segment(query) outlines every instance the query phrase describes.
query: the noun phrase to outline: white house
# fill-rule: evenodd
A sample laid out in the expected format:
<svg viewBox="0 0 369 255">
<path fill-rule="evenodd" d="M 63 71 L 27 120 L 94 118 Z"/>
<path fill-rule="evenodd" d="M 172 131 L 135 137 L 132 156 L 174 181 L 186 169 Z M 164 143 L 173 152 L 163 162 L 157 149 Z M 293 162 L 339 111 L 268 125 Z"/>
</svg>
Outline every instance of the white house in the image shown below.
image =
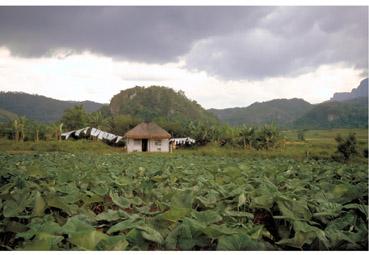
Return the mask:
<svg viewBox="0 0 369 255">
<path fill-rule="evenodd" d="M 169 140 L 171 136 L 168 132 L 156 124 L 152 122 L 143 122 L 127 132 L 124 136 L 126 140 L 127 150 L 129 152 L 169 152 Z"/>
</svg>

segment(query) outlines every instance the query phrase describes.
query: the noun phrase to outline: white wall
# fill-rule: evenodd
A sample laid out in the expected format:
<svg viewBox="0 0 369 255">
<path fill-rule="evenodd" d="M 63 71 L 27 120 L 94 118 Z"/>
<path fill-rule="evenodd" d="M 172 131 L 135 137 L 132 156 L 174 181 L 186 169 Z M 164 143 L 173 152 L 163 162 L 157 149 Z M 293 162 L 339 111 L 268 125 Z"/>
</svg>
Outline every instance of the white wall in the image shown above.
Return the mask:
<svg viewBox="0 0 369 255">
<path fill-rule="evenodd" d="M 169 152 L 169 139 L 157 139 L 152 140 L 148 140 L 148 151 L 151 152 Z M 142 150 L 142 140 L 138 140 L 139 142 L 137 145 L 134 141 L 138 139 L 127 139 L 127 152 L 141 152 Z M 156 141 L 160 141 L 161 143 L 161 145 L 156 145 L 155 143 Z"/>
<path fill-rule="evenodd" d="M 149 151 L 152 152 L 169 152 L 169 139 L 152 139 L 154 140 L 149 140 Z M 158 141 L 162 142 L 161 143 L 160 145 L 157 145 L 154 143 Z"/>
<path fill-rule="evenodd" d="M 142 150 L 142 140 L 131 139 L 127 139 L 127 152 L 136 152 L 134 151 L 141 152 Z M 137 145 L 135 142 L 135 140 L 140 142 Z"/>
</svg>

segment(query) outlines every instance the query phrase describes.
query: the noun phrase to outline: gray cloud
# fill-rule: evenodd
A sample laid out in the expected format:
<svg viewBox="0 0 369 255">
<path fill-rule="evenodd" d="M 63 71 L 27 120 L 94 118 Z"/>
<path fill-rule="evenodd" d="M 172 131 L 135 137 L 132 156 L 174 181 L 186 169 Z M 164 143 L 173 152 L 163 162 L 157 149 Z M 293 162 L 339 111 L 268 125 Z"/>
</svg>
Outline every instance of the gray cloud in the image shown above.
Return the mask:
<svg viewBox="0 0 369 255">
<path fill-rule="evenodd" d="M 367 70 L 368 42 L 368 7 L 194 7 L 0 7 L 0 45 L 8 47 L 13 54 L 28 57 L 40 57 L 60 48 L 78 51 L 88 50 L 118 59 L 150 63 L 164 63 L 176 61 L 181 57 L 185 58 L 188 68 L 202 70 L 221 78 L 234 80 L 243 79 L 261 79 L 268 77 L 294 75 L 314 69 L 321 65 L 342 62 L 362 70 Z"/>
<path fill-rule="evenodd" d="M 312 70 L 323 64 L 331 64 L 341 62 L 359 69 L 368 70 L 368 11 L 366 7 L 283 7 L 275 10 L 260 20 L 255 27 L 224 36 L 215 36 L 198 41 L 186 58 L 188 67 L 206 71 L 221 78 L 230 79 L 262 79 L 268 77 L 295 75 Z"/>
</svg>

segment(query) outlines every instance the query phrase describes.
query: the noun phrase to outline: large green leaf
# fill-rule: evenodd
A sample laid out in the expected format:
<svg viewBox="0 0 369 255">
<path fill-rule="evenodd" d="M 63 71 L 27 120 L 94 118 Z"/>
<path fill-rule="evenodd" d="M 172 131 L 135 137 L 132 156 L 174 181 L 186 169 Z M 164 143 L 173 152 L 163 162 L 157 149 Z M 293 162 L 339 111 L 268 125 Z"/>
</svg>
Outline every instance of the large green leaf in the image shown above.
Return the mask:
<svg viewBox="0 0 369 255">
<path fill-rule="evenodd" d="M 193 238 L 190 226 L 186 223 L 183 223 L 178 226 L 170 233 L 168 235 L 165 241 L 165 247 L 170 250 L 174 250 L 178 249 L 183 250 L 189 250 L 193 248 L 194 247 L 196 243 L 194 238 Z"/>
<path fill-rule="evenodd" d="M 131 203 L 130 204 L 129 200 L 115 193 L 110 193 L 110 196 L 113 202 L 113 203 L 122 208 L 129 208 Z"/>
<path fill-rule="evenodd" d="M 149 241 L 148 243 L 144 237 L 143 239 L 142 233 L 143 232 L 135 228 L 133 229 L 132 229 L 127 233 L 126 237 L 130 245 L 134 246 L 139 249 L 142 250 L 146 250 L 148 249 Z"/>
<path fill-rule="evenodd" d="M 332 192 L 333 195 L 337 198 L 339 198 L 345 195 L 350 189 L 350 185 L 346 184 L 339 184 L 335 186 Z"/>
<path fill-rule="evenodd" d="M 116 232 L 123 231 L 125 230 L 134 228 L 142 224 L 142 220 L 140 220 L 136 218 L 131 218 L 124 221 L 118 223 L 109 228 L 110 229 L 106 232 L 109 234 Z"/>
<path fill-rule="evenodd" d="M 283 239 L 276 243 L 279 245 L 284 246 L 288 246 L 296 248 L 302 249 L 303 245 L 306 244 L 307 244 L 311 245 L 313 241 L 317 238 L 316 234 L 313 232 L 302 232 L 298 231 L 300 232 L 296 232 L 293 238 L 288 239 Z"/>
<path fill-rule="evenodd" d="M 84 250 L 94 250 L 98 243 L 103 240 L 108 238 L 109 237 L 105 234 L 99 231 L 93 230 L 85 230 L 76 232 L 70 234 L 69 240 L 71 243 Z"/>
<path fill-rule="evenodd" d="M 191 190 L 177 190 L 173 195 L 171 199 L 171 207 L 176 208 L 187 208 L 192 209 L 193 195 Z"/>
<path fill-rule="evenodd" d="M 221 225 L 217 225 L 213 224 L 203 229 L 204 234 L 205 234 L 210 238 L 218 238 L 221 236 L 226 235 L 230 235 L 238 233 L 238 230 L 236 229 L 230 228 L 223 224 Z"/>
<path fill-rule="evenodd" d="M 116 221 L 120 219 L 120 220 L 129 218 L 129 215 L 125 212 L 121 210 L 110 210 L 106 211 L 97 215 L 96 218 L 97 221 Z"/>
<path fill-rule="evenodd" d="M 249 219 L 253 219 L 254 218 L 254 214 L 249 212 L 243 211 L 231 211 L 230 208 L 226 208 L 224 211 L 223 216 L 228 217 L 226 216 L 233 217 L 245 217 Z"/>
<path fill-rule="evenodd" d="M 69 218 L 67 222 L 62 227 L 64 233 L 68 234 L 72 234 L 76 232 L 83 231 L 92 231 L 96 229 L 91 225 L 91 224 L 86 217 L 80 216 L 75 216 L 70 218 Z"/>
<path fill-rule="evenodd" d="M 244 193 L 241 193 L 238 199 L 238 207 L 240 207 L 246 203 L 246 197 Z"/>
<path fill-rule="evenodd" d="M 26 232 L 28 229 L 29 228 L 25 225 L 16 221 L 7 221 L 3 223 L 7 224 L 5 226 L 5 230 L 9 232 L 17 233 Z"/>
<path fill-rule="evenodd" d="M 69 215 L 71 215 L 76 212 L 77 207 L 76 206 L 67 204 L 63 199 L 59 197 L 55 194 L 51 194 L 46 198 L 46 202 L 48 207 L 54 207 L 62 210 L 68 214 Z"/>
<path fill-rule="evenodd" d="M 353 204 L 347 204 L 343 206 L 343 208 L 348 209 L 357 209 L 364 214 L 366 219 L 368 219 L 368 206 L 363 204 L 351 203 Z"/>
<path fill-rule="evenodd" d="M 132 179 L 128 177 L 124 176 L 119 176 L 121 177 L 116 177 L 114 180 L 115 183 L 121 186 L 131 185 L 132 183 Z"/>
<path fill-rule="evenodd" d="M 3 212 L 4 217 L 17 217 L 25 208 L 25 206 L 15 201 L 11 200 L 4 201 Z"/>
<path fill-rule="evenodd" d="M 26 189 L 22 190 L 16 190 L 10 199 L 5 201 L 3 207 L 3 213 L 4 217 L 19 217 L 23 212 L 25 208 L 32 204 L 33 199 L 32 198 L 32 194 Z"/>
<path fill-rule="evenodd" d="M 262 243 L 252 239 L 246 234 L 242 233 L 238 233 L 240 234 L 227 235 L 219 237 L 217 248 L 217 250 L 230 251 L 236 251 L 247 250 L 251 251 L 260 250 L 265 250 L 265 246 Z"/>
<path fill-rule="evenodd" d="M 33 216 L 42 216 L 44 215 L 44 211 L 46 206 L 45 202 L 40 193 L 41 192 L 36 192 L 35 198 L 35 202 L 33 210 Z"/>
<path fill-rule="evenodd" d="M 207 195 L 203 197 L 201 196 L 197 196 L 196 199 L 200 201 L 206 208 L 212 208 L 216 207 L 218 198 L 218 193 L 213 190 L 211 190 L 206 194 Z"/>
<path fill-rule="evenodd" d="M 307 205 L 307 202 L 302 200 L 298 200 L 290 199 L 292 200 L 279 199 L 277 202 L 278 207 L 281 212 L 283 216 L 287 217 L 289 219 L 296 220 L 300 220 L 302 219 L 307 220 L 311 219 L 312 215 Z"/>
<path fill-rule="evenodd" d="M 24 239 L 27 240 L 34 238 L 37 234 L 42 233 L 47 233 L 51 235 L 60 235 L 64 232 L 63 228 L 58 225 L 54 220 L 52 216 L 48 215 L 41 218 L 33 218 L 31 222 L 26 226 L 30 229 L 24 232 L 18 232 L 16 236 Z"/>
<path fill-rule="evenodd" d="M 196 219 L 202 223 L 206 224 L 206 225 L 218 222 L 222 220 L 222 219 L 221 215 L 217 212 L 213 210 L 205 210 L 207 211 L 196 212 L 198 211 L 193 211 L 192 214 Z"/>
<path fill-rule="evenodd" d="M 42 233 L 38 233 L 37 237 L 34 240 L 26 242 L 25 247 L 24 245 L 23 250 L 34 251 L 44 251 L 57 250 L 58 248 L 58 244 L 63 240 L 63 236 L 55 236 L 48 233 L 46 233 L 40 232 Z"/>
<path fill-rule="evenodd" d="M 304 244 L 306 244 L 311 245 L 314 240 L 318 240 L 326 247 L 330 246 L 329 245 L 328 240 L 324 231 L 316 227 L 310 225 L 305 222 L 295 220 L 293 223 L 295 234 L 293 238 L 287 239 L 283 239 L 278 242 L 279 245 L 285 245 L 301 249 Z"/>
<path fill-rule="evenodd" d="M 317 208 L 317 212 L 313 214 L 315 218 L 320 216 L 323 217 L 335 217 L 339 215 L 340 214 L 343 207 L 342 204 L 329 202 L 325 200 L 321 200 L 319 201 L 319 205 Z"/>
<path fill-rule="evenodd" d="M 362 193 L 360 192 L 359 185 L 355 185 L 355 186 L 348 183 L 343 183 L 345 184 L 339 184 L 335 185 L 331 193 L 328 194 L 331 199 L 335 202 L 343 203 L 347 203 L 352 201 L 362 196 Z"/>
<path fill-rule="evenodd" d="M 142 231 L 142 237 L 146 239 L 147 240 L 158 243 L 158 244 L 162 244 L 164 241 L 164 240 L 160 233 L 154 229 L 146 225 L 142 226 L 139 226 L 136 228 Z"/>
<path fill-rule="evenodd" d="M 179 220 L 184 218 L 186 216 L 191 212 L 191 209 L 187 208 L 171 208 L 171 209 L 167 211 L 162 214 L 161 213 L 161 217 L 165 219 L 170 221 L 175 222 Z"/>
<path fill-rule="evenodd" d="M 119 251 L 126 250 L 126 249 L 129 244 L 125 237 L 126 236 L 119 235 L 117 236 L 110 236 L 107 238 L 102 240 L 97 244 L 96 249 L 96 250 L 113 251 Z"/>
<path fill-rule="evenodd" d="M 273 206 L 274 200 L 273 196 L 266 194 L 265 195 L 261 195 L 256 197 L 251 198 L 251 207 L 267 209 L 269 209 Z"/>
</svg>

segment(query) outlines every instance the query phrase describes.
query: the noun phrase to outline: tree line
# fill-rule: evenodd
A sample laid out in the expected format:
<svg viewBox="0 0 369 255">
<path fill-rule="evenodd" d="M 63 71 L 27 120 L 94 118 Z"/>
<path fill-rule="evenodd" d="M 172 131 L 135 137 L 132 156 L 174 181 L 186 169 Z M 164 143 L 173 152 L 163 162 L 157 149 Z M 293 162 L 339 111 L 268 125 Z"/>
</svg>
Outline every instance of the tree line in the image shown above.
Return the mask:
<svg viewBox="0 0 369 255">
<path fill-rule="evenodd" d="M 17 141 L 33 141 L 37 142 L 40 140 L 61 140 L 61 133 L 67 131 L 74 130 L 89 126 L 97 128 L 120 136 L 144 120 L 130 115 L 119 114 L 117 115 L 111 115 L 108 107 L 103 107 L 98 111 L 91 113 L 87 113 L 81 104 L 73 107 L 65 110 L 63 116 L 59 121 L 52 123 L 43 123 L 31 120 L 24 117 L 20 117 L 12 121 L 0 123 L 0 136 Z M 274 125 L 265 125 L 258 127 L 251 127 L 244 125 L 236 127 L 217 122 L 192 120 L 178 118 L 176 119 L 168 119 L 164 117 L 158 117 L 151 120 L 155 122 L 166 130 L 174 137 L 190 137 L 196 140 L 196 145 L 201 146 L 210 143 L 214 143 L 220 146 L 227 146 L 248 149 L 252 148 L 257 149 L 271 149 L 280 145 L 282 140 L 282 136 L 278 128 Z"/>
</svg>

